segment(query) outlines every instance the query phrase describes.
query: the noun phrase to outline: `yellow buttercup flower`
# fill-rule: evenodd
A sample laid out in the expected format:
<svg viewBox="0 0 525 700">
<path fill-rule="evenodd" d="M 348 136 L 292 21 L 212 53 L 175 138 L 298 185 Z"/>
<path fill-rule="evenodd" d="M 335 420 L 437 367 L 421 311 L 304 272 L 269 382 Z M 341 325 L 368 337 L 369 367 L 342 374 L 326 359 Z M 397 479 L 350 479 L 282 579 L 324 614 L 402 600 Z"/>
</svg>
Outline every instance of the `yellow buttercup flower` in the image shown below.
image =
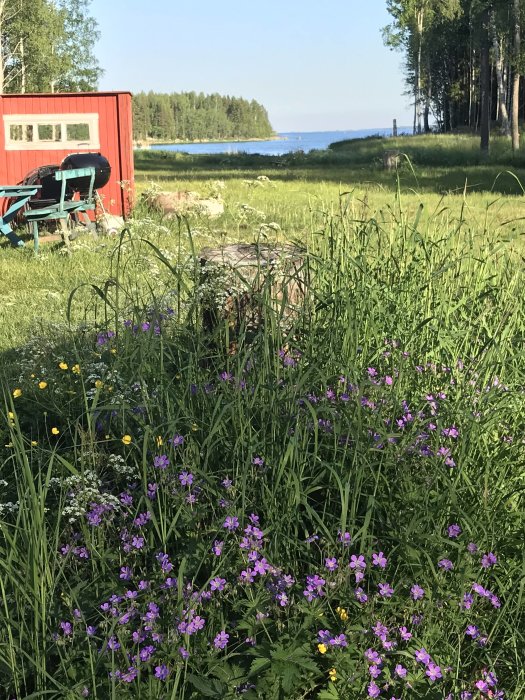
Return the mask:
<svg viewBox="0 0 525 700">
<path fill-rule="evenodd" d="M 324 654 L 327 652 L 328 648 L 324 643 L 319 643 L 317 646 L 319 653 Z"/>
<path fill-rule="evenodd" d="M 95 382 L 95 387 L 96 389 L 100 389 L 103 388 L 104 384 L 102 380 L 98 379 Z"/>
<path fill-rule="evenodd" d="M 38 388 L 42 390 L 46 389 L 48 385 L 46 381 L 40 381 L 38 384 Z"/>
<path fill-rule="evenodd" d="M 195 432 L 196 431 L 198 430 L 198 425 L 196 423 L 192 423 L 191 430 Z"/>
<path fill-rule="evenodd" d="M 156 443 L 159 447 L 163 445 L 163 440 L 162 436 L 157 436 L 156 439 Z"/>
<path fill-rule="evenodd" d="M 331 668 L 328 672 L 330 680 L 333 682 L 335 681 L 337 677 L 337 673 L 335 668 Z"/>
<path fill-rule="evenodd" d="M 339 616 L 342 621 L 347 621 L 348 619 L 348 614 L 345 608 L 337 607 L 336 612 Z"/>
<path fill-rule="evenodd" d="M 57 427 L 52 427 L 51 429 L 51 433 L 56 436 L 57 435 L 61 432 L 60 431 Z"/>
<path fill-rule="evenodd" d="M 17 388 L 13 390 L 12 394 L 15 399 L 20 397 L 22 394 L 22 390 L 19 388 Z"/>
<path fill-rule="evenodd" d="M 76 374 L 80 374 L 81 371 L 80 366 L 79 364 L 75 364 L 71 369 L 72 372 Z"/>
<path fill-rule="evenodd" d="M 59 363 L 58 367 L 62 370 L 67 370 L 68 368 L 68 367 L 67 363 L 62 361 L 62 362 Z"/>
<path fill-rule="evenodd" d="M 36 446 L 38 445 L 37 441 L 33 440 L 31 442 L 31 446 Z"/>
<path fill-rule="evenodd" d="M 8 412 L 8 417 L 10 420 L 14 420 L 15 414 L 11 411 Z"/>
<path fill-rule="evenodd" d="M 127 434 L 123 436 L 121 440 L 124 445 L 128 445 L 131 444 L 132 440 L 132 437 L 128 434 Z"/>
</svg>

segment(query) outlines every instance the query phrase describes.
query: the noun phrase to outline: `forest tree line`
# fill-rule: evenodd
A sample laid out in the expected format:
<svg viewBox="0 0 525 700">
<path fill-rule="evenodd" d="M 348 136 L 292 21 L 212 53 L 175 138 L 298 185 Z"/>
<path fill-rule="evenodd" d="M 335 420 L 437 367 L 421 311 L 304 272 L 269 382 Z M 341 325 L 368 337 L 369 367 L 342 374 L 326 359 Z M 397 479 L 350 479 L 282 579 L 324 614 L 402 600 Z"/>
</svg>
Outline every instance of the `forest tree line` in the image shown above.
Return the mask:
<svg viewBox="0 0 525 700">
<path fill-rule="evenodd" d="M 439 130 L 447 132 L 464 127 L 481 130 L 481 148 L 488 150 L 490 123 L 497 122 L 502 132 L 512 138 L 514 149 L 519 147 L 518 122 L 523 103 L 523 89 L 519 86 L 524 63 L 521 39 L 525 0 L 387 0 L 387 7 L 393 22 L 383 30 L 384 42 L 392 48 L 402 50 L 405 56 L 405 80 L 414 105 L 414 133 L 429 131 L 432 117 Z"/>
<path fill-rule="evenodd" d="M 0 0 L 0 93 L 66 92 L 89 91 L 95 89 L 102 71 L 93 52 L 93 47 L 98 37 L 97 22 L 89 13 L 90 0 Z"/>
<path fill-rule="evenodd" d="M 216 94 L 206 95 L 202 93 L 188 92 L 165 94 L 150 92 L 133 95 L 133 127 L 134 139 L 138 141 L 149 139 L 169 141 L 179 140 L 183 141 L 246 138 L 269 138 L 273 132 L 266 109 L 256 101 Z"/>
</svg>

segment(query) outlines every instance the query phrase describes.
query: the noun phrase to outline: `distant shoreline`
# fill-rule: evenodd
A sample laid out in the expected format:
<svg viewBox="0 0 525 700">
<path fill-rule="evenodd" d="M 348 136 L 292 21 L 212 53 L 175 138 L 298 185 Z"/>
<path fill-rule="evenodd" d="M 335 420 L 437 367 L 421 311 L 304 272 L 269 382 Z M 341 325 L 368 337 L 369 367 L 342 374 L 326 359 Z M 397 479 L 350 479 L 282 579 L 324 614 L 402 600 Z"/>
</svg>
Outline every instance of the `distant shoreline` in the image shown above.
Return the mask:
<svg viewBox="0 0 525 700">
<path fill-rule="evenodd" d="M 276 140 L 287 140 L 279 135 L 275 133 L 273 135 L 264 138 L 260 137 L 241 138 L 209 139 L 202 139 L 186 140 L 176 139 L 169 141 L 158 139 L 138 139 L 134 141 L 134 148 L 148 149 L 150 146 L 165 145 L 181 145 L 223 143 L 234 143 L 257 142 L 262 142 Z"/>
</svg>

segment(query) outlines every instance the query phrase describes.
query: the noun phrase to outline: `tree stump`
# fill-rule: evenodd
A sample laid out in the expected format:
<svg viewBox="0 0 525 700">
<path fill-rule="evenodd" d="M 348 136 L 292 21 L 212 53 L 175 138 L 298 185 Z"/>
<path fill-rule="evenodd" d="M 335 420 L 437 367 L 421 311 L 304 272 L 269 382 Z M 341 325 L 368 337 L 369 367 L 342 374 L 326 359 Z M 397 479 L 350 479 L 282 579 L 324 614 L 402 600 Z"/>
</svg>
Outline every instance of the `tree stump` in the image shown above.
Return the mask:
<svg viewBox="0 0 525 700">
<path fill-rule="evenodd" d="M 233 341 L 243 329 L 249 336 L 261 328 L 268 313 L 273 311 L 281 329 L 285 332 L 290 330 L 304 306 L 307 283 L 307 270 L 305 252 L 296 247 L 287 245 L 245 244 L 241 243 L 218 248 L 204 248 L 200 254 L 201 271 L 200 290 L 204 326 L 209 332 L 226 322 Z"/>
<path fill-rule="evenodd" d="M 383 167 L 388 170 L 397 168 L 399 164 L 400 156 L 400 152 L 396 150 L 388 150 L 383 152 Z"/>
</svg>

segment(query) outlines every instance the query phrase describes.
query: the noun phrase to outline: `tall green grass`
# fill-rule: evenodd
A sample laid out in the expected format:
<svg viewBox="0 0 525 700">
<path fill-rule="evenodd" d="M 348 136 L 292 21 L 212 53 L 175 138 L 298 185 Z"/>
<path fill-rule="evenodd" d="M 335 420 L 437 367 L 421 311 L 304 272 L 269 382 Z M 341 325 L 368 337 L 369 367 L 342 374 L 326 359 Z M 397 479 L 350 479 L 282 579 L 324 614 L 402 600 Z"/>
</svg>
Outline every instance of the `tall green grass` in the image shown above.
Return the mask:
<svg viewBox="0 0 525 700">
<path fill-rule="evenodd" d="M 266 285 L 256 300 L 263 321 L 257 333 L 233 332 L 226 320 L 209 333 L 203 326 L 192 226 L 124 233 L 109 258 L 108 277 L 73 292 L 68 307 L 72 331 L 52 338 L 42 335 L 17 351 L 14 363 L 3 367 L 2 476 L 6 484 L 0 523 L 0 677 L 7 697 L 190 698 L 215 697 L 320 698 L 366 697 L 372 683 L 363 654 L 371 646 L 384 656 L 379 690 L 388 682 L 397 696 L 438 698 L 470 691 L 492 670 L 509 697 L 520 697 L 525 690 L 522 662 L 524 577 L 521 534 L 523 511 L 523 347 L 525 312 L 517 300 L 524 281 L 519 246 L 485 227 L 472 226 L 466 210 L 429 216 L 404 208 L 400 189 L 382 213 L 352 194 L 343 194 L 330 207 L 312 206 L 302 239 L 308 291 L 290 326 Z M 249 564 L 239 544 L 240 530 L 223 527 L 228 515 L 245 528 L 257 512 L 264 537 L 260 552 L 271 568 L 249 585 L 238 580 Z M 411 628 L 414 640 L 385 651 L 370 629 L 379 619 L 394 632 L 403 623 Z M 356 601 L 354 575 L 348 567 L 350 555 L 366 557 L 366 606 Z M 163 640 L 133 640 L 152 601 L 161 608 L 153 627 Z M 434 683 L 414 660 L 414 649 L 425 646 L 444 675 Z M 120 624 L 127 598 L 108 603 L 117 613 L 100 610 L 109 597 L 138 589 L 140 579 L 150 586 L 130 601 L 131 618 Z M 492 592 L 501 608 L 481 596 L 470 613 L 460 603 L 474 581 Z M 346 634 L 347 647 L 328 646 L 324 654 L 318 631 Z M 194 635 L 179 630 L 192 608 L 207 621 Z M 412 689 L 406 688 L 392 670 L 397 661 L 407 666 Z M 305 596 L 312 575 L 323 576 L 322 595 Z M 409 590 L 415 581 L 427 591 L 422 602 L 411 601 Z M 225 581 L 225 591 L 202 597 L 217 576 Z M 387 570 L 372 566 L 371 553 L 387 553 Z M 482 645 L 464 635 L 468 624 L 479 626 Z M 132 660 L 149 642 L 155 646 L 152 659 Z M 496 553 L 497 565 L 481 568 L 481 554 Z M 393 597 L 378 595 L 378 583 L 393 583 Z M 161 553 L 167 554 L 173 570 L 162 572 Z M 447 528 L 457 522 L 461 536 L 448 537 Z M 225 541 L 221 556 L 212 553 L 215 540 Z M 93 307 L 78 330 L 87 298 Z M 133 520 L 147 511 L 148 523 L 133 526 Z M 230 635 L 224 649 L 217 640 L 221 631 Z M 337 571 L 325 568 L 329 558 L 338 559 Z M 455 566 L 449 573 L 437 563 L 445 559 Z M 466 551 L 469 541 L 477 544 L 478 554 Z M 121 578 L 125 566 L 134 570 L 130 578 Z M 164 242 L 176 235 L 167 254 Z"/>
</svg>

